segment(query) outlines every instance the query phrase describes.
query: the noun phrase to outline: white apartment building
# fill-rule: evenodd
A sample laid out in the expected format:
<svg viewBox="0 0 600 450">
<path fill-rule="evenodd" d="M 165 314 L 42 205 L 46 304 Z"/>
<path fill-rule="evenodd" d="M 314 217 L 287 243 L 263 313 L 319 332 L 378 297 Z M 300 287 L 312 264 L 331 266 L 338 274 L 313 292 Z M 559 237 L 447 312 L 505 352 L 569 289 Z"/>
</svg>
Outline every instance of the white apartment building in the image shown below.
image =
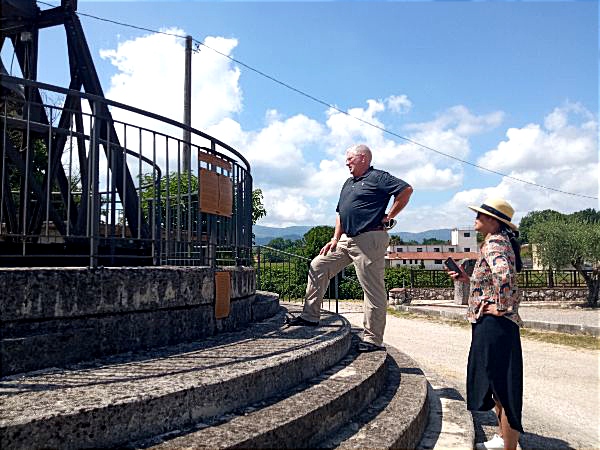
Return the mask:
<svg viewBox="0 0 600 450">
<path fill-rule="evenodd" d="M 444 269 L 443 261 L 450 256 L 457 261 L 467 258 L 476 260 L 478 251 L 476 232 L 474 229 L 460 229 L 456 228 L 451 231 L 451 244 L 415 245 L 394 245 L 388 247 L 386 257 L 386 267 L 419 267 L 423 265 L 426 269 L 436 269 L 440 270 Z"/>
</svg>

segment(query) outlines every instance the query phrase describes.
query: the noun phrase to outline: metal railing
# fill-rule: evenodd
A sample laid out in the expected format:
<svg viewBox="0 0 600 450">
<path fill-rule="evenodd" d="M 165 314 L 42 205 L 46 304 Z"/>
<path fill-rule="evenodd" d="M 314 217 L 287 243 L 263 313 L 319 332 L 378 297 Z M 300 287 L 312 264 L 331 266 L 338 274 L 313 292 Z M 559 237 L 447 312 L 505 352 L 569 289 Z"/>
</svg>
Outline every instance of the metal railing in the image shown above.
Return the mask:
<svg viewBox="0 0 600 450">
<path fill-rule="evenodd" d="M 549 288 L 562 287 L 566 288 L 573 287 L 586 287 L 586 283 L 581 273 L 575 270 L 525 270 L 518 274 L 518 285 L 522 288 Z M 592 270 L 586 270 L 586 272 L 591 274 Z"/>
<path fill-rule="evenodd" d="M 249 163 L 238 151 L 209 135 L 168 118 L 98 96 L 4 75 L 0 102 L 0 265 L 40 265 L 41 261 L 56 265 L 195 265 L 209 266 L 250 265 L 252 250 L 252 180 Z M 184 130 L 191 134 L 191 143 L 182 139 Z M 190 163 L 190 167 L 182 167 L 186 156 Z"/>
<path fill-rule="evenodd" d="M 259 245 L 254 247 L 254 265 L 256 269 L 256 277 L 257 289 L 277 293 L 282 300 L 295 301 L 304 301 L 308 273 L 311 260 L 312 259 L 266 246 Z M 331 279 L 323 300 L 328 300 L 328 307 L 331 311 L 331 300 L 335 301 L 335 312 L 338 313 L 339 286 L 341 275 Z"/>
<path fill-rule="evenodd" d="M 270 291 L 280 294 L 281 298 L 293 301 L 303 299 L 310 260 L 311 259 L 266 246 L 255 246 L 253 258 L 257 273 L 257 285 L 258 289 Z M 520 288 L 551 288 L 586 287 L 585 281 L 579 272 L 572 270 L 552 271 L 534 270 L 524 270 L 518 274 L 518 284 Z M 454 283 L 444 270 L 407 269 L 400 269 L 405 272 L 402 277 L 402 286 L 396 286 L 398 280 L 387 288 L 399 287 L 422 288 L 452 288 Z M 348 298 L 348 293 L 343 289 L 342 282 L 355 282 L 360 290 L 360 286 L 355 278 L 343 272 L 331 280 L 327 294 L 325 298 L 331 299 Z M 396 270 L 393 268 L 386 268 L 386 275 L 388 270 Z"/>
<path fill-rule="evenodd" d="M 585 281 L 581 274 L 575 270 L 524 270 L 518 274 L 517 279 L 518 287 L 523 288 L 586 287 Z M 440 270 L 410 269 L 410 287 L 453 287 L 452 282 L 444 270 Z"/>
<path fill-rule="evenodd" d="M 453 287 L 453 280 L 448 276 L 446 271 L 440 270 L 418 270 L 410 269 L 410 287 L 417 288 L 428 288 L 449 287 Z"/>
</svg>

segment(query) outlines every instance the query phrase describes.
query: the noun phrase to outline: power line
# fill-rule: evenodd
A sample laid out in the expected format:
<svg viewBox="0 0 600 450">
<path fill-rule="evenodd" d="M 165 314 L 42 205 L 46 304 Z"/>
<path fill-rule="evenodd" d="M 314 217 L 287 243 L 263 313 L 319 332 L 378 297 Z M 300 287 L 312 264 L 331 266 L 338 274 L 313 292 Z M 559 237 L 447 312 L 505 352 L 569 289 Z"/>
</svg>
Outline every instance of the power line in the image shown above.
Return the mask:
<svg viewBox="0 0 600 450">
<path fill-rule="evenodd" d="M 265 78 L 313 101 L 334 110 L 366 125 L 379 130 L 386 134 L 390 135 L 427 150 L 481 170 L 491 173 L 525 184 L 560 193 L 572 196 L 591 199 L 598 199 L 598 197 L 583 194 L 573 193 L 549 186 L 543 185 L 512 176 L 480 165 L 443 152 L 389 130 L 359 117 L 354 116 L 330 103 L 314 96 L 245 63 L 210 46 L 197 39 L 192 38 L 198 50 L 200 46 L 204 47 Z M 87 17 L 121 26 L 127 27 L 156 34 L 161 34 L 184 39 L 188 36 L 171 33 L 130 24 L 77 11 L 76 15 Z M 38 3 L 50 6 L 57 6 L 39 0 Z"/>
</svg>

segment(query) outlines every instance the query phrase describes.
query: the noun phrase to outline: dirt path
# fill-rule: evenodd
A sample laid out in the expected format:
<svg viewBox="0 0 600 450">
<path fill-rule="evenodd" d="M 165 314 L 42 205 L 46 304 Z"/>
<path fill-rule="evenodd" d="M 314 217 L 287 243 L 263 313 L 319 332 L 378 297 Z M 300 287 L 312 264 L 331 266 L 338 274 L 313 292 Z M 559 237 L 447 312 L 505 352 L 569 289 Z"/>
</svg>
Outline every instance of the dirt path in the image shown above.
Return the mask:
<svg viewBox="0 0 600 450">
<path fill-rule="evenodd" d="M 523 426 L 527 433 L 522 437 L 520 442 L 523 449 L 556 449 L 560 448 L 589 449 L 600 449 L 600 416 L 599 351 L 580 350 L 569 347 L 523 339 L 524 367 L 524 395 Z M 443 378 L 465 397 L 466 362 L 471 338 L 469 329 L 418 319 L 404 319 L 388 315 L 384 340 L 416 360 L 424 371 L 431 371 Z M 476 413 L 475 418 L 476 441 L 485 441 L 483 434 L 490 437 L 494 434 L 493 417 L 490 413 Z M 354 325 L 362 327 L 361 304 L 340 303 L 340 312 Z"/>
</svg>

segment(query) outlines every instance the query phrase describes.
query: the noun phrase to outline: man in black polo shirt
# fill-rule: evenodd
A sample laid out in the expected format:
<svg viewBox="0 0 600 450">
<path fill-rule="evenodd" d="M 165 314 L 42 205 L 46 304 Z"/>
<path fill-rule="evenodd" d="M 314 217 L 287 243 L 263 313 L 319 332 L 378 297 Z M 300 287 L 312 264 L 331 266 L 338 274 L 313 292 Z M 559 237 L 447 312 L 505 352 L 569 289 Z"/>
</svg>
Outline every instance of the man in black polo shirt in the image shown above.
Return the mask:
<svg viewBox="0 0 600 450">
<path fill-rule="evenodd" d="M 389 240 L 384 224 L 392 220 L 407 204 L 413 191 L 410 185 L 386 172 L 371 167 L 372 153 L 366 145 L 356 145 L 349 148 L 346 153 L 346 163 L 352 176 L 343 185 L 337 207 L 337 215 L 334 236 L 321 250 L 319 255 L 311 261 L 303 311 L 301 315 L 289 321 L 290 325 L 318 326 L 321 304 L 330 279 L 350 263 L 354 263 L 358 279 L 364 291 L 364 332 L 363 341 L 359 346 L 359 351 L 371 351 L 384 349 L 382 344 L 386 318 L 387 296 L 384 283 L 385 255 Z M 392 195 L 395 201 L 386 214 L 386 209 Z"/>
</svg>

